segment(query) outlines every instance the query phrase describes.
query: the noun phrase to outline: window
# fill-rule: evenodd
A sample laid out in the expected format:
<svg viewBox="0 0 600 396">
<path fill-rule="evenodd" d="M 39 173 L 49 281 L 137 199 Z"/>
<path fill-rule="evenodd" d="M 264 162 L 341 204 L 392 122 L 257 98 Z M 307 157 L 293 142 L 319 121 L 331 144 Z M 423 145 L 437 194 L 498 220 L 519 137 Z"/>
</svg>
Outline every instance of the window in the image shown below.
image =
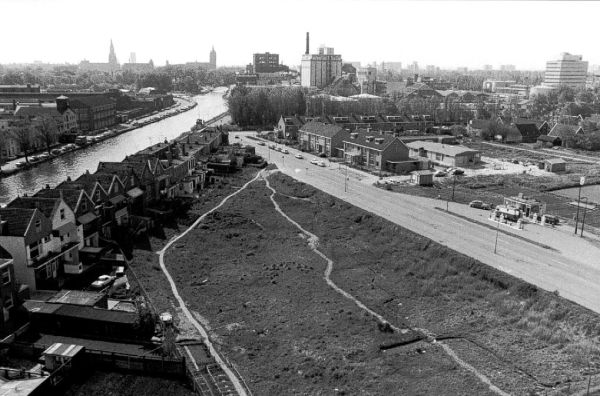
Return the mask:
<svg viewBox="0 0 600 396">
<path fill-rule="evenodd" d="M 6 285 L 10 283 L 11 281 L 10 271 L 10 267 L 8 266 L 6 266 L 1 269 L 0 270 L 0 276 L 2 283 L 2 285 Z"/>
<path fill-rule="evenodd" d="M 87 203 L 86 201 L 82 201 L 81 206 L 82 211 L 85 211 L 83 212 L 87 211 Z"/>
<path fill-rule="evenodd" d="M 100 191 L 98 191 L 100 190 L 96 191 L 95 196 L 96 201 L 99 201 L 100 199 Z"/>
<path fill-rule="evenodd" d="M 37 258 L 41 253 L 41 246 L 39 242 L 35 242 L 29 246 L 30 252 L 30 258 L 33 259 Z"/>
<path fill-rule="evenodd" d="M 41 220 L 39 219 L 37 219 L 35 223 L 36 231 L 36 232 L 40 232 L 41 230 Z"/>
<path fill-rule="evenodd" d="M 60 219 L 63 220 L 65 219 L 65 209 L 63 208 L 64 209 L 60 209 Z"/>
<path fill-rule="evenodd" d="M 9 309 L 13 307 L 13 301 L 12 296 L 8 295 L 10 296 L 6 296 L 6 298 L 4 300 L 4 307 L 5 309 Z"/>
</svg>

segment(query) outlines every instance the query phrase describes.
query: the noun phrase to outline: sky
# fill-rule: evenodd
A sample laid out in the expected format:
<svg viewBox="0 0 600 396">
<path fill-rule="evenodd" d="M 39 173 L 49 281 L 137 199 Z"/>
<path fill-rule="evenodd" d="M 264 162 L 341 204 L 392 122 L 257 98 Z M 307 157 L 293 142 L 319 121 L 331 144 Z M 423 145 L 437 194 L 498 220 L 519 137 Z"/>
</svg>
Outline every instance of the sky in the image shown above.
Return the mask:
<svg viewBox="0 0 600 396">
<path fill-rule="evenodd" d="M 544 70 L 546 61 L 558 58 L 561 52 L 583 55 L 590 65 L 600 64 L 597 19 L 600 14 L 600 2 L 544 1 L 476 1 L 320 0 L 56 0 L 0 0 L 2 43 L 0 47 L 0 64 L 40 61 L 47 63 L 78 63 L 84 59 L 94 62 L 107 62 L 110 42 L 112 38 L 119 63 L 127 62 L 130 52 L 135 52 L 138 62 L 154 61 L 155 65 L 193 61 L 208 62 L 209 52 L 213 44 L 217 54 L 217 65 L 244 65 L 252 62 L 252 54 L 256 52 L 280 53 L 280 62 L 292 66 L 298 65 L 305 48 L 305 34 L 310 31 L 312 54 L 322 44 L 332 47 L 346 61 L 359 61 L 363 64 L 385 61 L 399 61 L 404 66 L 417 60 L 419 66 L 434 65 L 444 68 L 467 67 L 477 69 L 488 63 L 496 69 L 502 64 L 515 64 L 518 69 Z"/>
</svg>

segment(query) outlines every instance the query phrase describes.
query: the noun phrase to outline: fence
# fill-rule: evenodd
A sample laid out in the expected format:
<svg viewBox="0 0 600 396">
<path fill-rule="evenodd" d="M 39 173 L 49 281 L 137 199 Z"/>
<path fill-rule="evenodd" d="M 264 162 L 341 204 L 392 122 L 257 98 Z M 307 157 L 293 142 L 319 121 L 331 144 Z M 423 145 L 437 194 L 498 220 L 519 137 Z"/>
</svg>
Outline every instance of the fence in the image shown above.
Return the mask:
<svg viewBox="0 0 600 396">
<path fill-rule="evenodd" d="M 165 377 L 187 378 L 186 371 L 186 362 L 184 357 L 178 358 L 166 358 L 161 356 L 145 355 L 136 355 L 104 351 L 85 348 L 85 356 L 89 362 L 94 363 L 94 367 L 100 366 L 117 371 L 126 371 L 139 372 L 148 375 L 155 375 Z M 34 344 L 30 344 L 19 342 L 15 342 L 11 347 L 11 352 L 16 353 L 21 356 L 36 358 L 49 346 Z"/>
</svg>

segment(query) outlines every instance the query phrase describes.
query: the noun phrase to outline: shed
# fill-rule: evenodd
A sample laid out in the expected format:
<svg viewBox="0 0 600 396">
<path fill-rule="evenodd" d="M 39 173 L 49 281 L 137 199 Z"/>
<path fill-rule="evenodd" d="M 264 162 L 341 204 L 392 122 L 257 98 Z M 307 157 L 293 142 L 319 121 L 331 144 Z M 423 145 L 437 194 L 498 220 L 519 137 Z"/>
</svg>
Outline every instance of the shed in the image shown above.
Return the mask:
<svg viewBox="0 0 600 396">
<path fill-rule="evenodd" d="M 45 364 L 45 369 L 51 372 L 59 368 L 64 364 L 76 360 L 83 355 L 85 348 L 82 346 L 70 344 L 54 343 L 42 353 Z"/>
<path fill-rule="evenodd" d="M 544 161 L 545 166 L 544 170 L 551 172 L 562 172 L 566 171 L 566 162 L 561 158 L 551 158 Z"/>
<path fill-rule="evenodd" d="M 411 172 L 411 182 L 418 185 L 425 186 L 429 186 L 433 185 L 433 180 L 434 174 L 432 171 L 428 170 L 419 170 Z"/>
</svg>

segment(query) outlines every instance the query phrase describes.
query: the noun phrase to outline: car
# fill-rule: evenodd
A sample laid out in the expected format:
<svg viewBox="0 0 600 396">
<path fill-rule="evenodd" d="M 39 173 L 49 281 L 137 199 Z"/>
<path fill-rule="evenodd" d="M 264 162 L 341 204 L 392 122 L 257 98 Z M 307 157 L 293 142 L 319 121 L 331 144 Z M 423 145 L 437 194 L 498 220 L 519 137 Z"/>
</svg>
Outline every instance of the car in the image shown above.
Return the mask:
<svg viewBox="0 0 600 396">
<path fill-rule="evenodd" d="M 299 159 L 303 159 L 304 158 L 302 154 L 295 154 L 295 157 Z"/>
<path fill-rule="evenodd" d="M 559 223 L 559 219 L 557 216 L 553 215 L 547 215 L 546 213 L 545 217 L 546 223 L 549 224 L 554 225 L 558 225 Z"/>
<path fill-rule="evenodd" d="M 310 162 L 312 164 L 317 165 L 322 161 L 320 161 L 316 159 L 311 159 Z"/>
<path fill-rule="evenodd" d="M 240 138 L 237 134 L 235 137 L 235 139 L 239 139 Z"/>
<path fill-rule="evenodd" d="M 450 174 L 455 175 L 460 175 L 464 174 L 464 170 L 458 168 L 454 168 L 451 172 L 447 172 Z"/>
<path fill-rule="evenodd" d="M 26 166 L 28 164 L 24 161 L 19 161 L 21 162 L 17 162 L 16 165 L 17 168 L 22 168 Z"/>
<path fill-rule="evenodd" d="M 325 167 L 326 165 L 324 161 L 318 161 L 317 165 L 321 167 Z"/>
<path fill-rule="evenodd" d="M 282 148 L 282 153 L 285 154 L 289 154 L 289 151 L 288 150 L 284 148 L 283 150 Z"/>
<path fill-rule="evenodd" d="M 115 277 L 108 275 L 101 275 L 91 284 L 91 288 L 98 289 L 102 289 L 107 286 L 111 284 L 114 281 Z"/>
<path fill-rule="evenodd" d="M 265 143 L 263 142 L 258 142 L 257 144 L 261 146 L 265 146 Z"/>
<path fill-rule="evenodd" d="M 282 152 L 282 151 L 281 147 L 277 147 L 276 150 L 276 151 L 281 152 Z"/>
<path fill-rule="evenodd" d="M 271 149 L 275 149 L 275 145 L 272 144 L 268 146 L 270 150 Z"/>
<path fill-rule="evenodd" d="M 492 207 L 493 206 L 480 200 L 474 200 L 469 203 L 469 207 L 475 208 L 477 209 L 490 210 Z"/>
<path fill-rule="evenodd" d="M 434 177 L 444 177 L 448 174 L 445 171 L 439 170 L 434 173 Z"/>
<path fill-rule="evenodd" d="M 321 158 L 326 158 L 327 156 L 327 154 L 325 153 L 320 153 L 319 156 Z"/>
</svg>

